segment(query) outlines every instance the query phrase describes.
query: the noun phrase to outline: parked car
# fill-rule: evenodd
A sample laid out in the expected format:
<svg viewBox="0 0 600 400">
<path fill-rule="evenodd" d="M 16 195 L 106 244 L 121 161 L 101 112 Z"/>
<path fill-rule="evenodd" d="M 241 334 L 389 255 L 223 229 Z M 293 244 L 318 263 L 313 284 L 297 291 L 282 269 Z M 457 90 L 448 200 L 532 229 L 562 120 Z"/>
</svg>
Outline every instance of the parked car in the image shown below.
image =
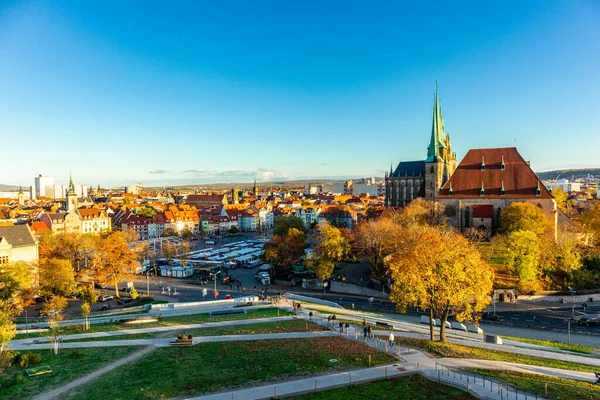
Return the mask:
<svg viewBox="0 0 600 400">
<path fill-rule="evenodd" d="M 589 327 L 592 326 L 600 326 L 600 318 L 596 318 L 584 317 L 578 321 L 578 325 L 583 326 Z"/>
<path fill-rule="evenodd" d="M 118 304 L 121 305 L 122 305 L 133 302 L 133 299 L 131 298 L 125 297 L 118 300 Z"/>
<path fill-rule="evenodd" d="M 105 302 L 115 299 L 113 298 L 115 297 L 106 295 L 104 296 L 99 296 L 97 300 L 99 302 Z"/>
<path fill-rule="evenodd" d="M 225 300 L 232 299 L 232 296 L 229 294 L 225 296 Z"/>
</svg>

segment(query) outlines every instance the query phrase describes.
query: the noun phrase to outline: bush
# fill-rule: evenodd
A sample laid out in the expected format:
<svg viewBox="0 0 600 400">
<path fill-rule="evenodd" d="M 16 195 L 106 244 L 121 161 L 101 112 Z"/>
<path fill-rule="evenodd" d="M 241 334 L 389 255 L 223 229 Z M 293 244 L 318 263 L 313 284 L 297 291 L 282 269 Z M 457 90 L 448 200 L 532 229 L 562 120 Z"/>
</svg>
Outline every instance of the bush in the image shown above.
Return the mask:
<svg viewBox="0 0 600 400">
<path fill-rule="evenodd" d="M 40 364 L 41 360 L 41 354 L 39 353 L 31 353 L 29 356 L 29 362 L 34 365 L 36 365 Z"/>
<path fill-rule="evenodd" d="M 14 363 L 18 365 L 22 368 L 27 368 L 29 364 L 29 354 L 17 353 L 19 354 L 16 354 L 13 360 Z"/>
</svg>

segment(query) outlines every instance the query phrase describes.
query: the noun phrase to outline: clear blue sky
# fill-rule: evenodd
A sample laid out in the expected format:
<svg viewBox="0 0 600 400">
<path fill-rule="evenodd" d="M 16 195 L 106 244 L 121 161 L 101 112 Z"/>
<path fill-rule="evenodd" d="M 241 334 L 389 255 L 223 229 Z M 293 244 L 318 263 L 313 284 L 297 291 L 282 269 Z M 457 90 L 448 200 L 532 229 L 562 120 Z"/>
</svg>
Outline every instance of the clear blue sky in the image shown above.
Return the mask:
<svg viewBox="0 0 600 400">
<path fill-rule="evenodd" d="M 515 140 L 520 151 L 538 171 L 559 168 L 600 166 L 600 1 L 584 1 L 444 2 L 262 1 L 42 1 L 20 2 L 0 0 L 0 184 L 31 184 L 34 176 L 41 173 L 66 182 L 71 167 L 77 183 L 113 185 L 142 181 L 150 184 L 226 182 L 288 178 L 382 176 L 392 161 L 424 159 L 429 139 L 435 81 L 439 79 L 445 122 L 460 160 L 469 148 L 512 146 Z"/>
</svg>

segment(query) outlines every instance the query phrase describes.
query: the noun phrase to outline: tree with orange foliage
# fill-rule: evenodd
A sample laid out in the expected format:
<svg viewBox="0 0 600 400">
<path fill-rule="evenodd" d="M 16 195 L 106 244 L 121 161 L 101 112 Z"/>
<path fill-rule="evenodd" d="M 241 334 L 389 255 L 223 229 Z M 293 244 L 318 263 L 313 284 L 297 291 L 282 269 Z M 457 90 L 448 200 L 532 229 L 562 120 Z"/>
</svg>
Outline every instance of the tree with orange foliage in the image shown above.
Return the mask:
<svg viewBox="0 0 600 400">
<path fill-rule="evenodd" d="M 113 283 L 115 288 L 115 296 L 119 296 L 118 284 L 124 281 L 133 279 L 136 269 L 138 266 L 137 256 L 135 252 L 129 248 L 125 235 L 121 232 L 113 232 L 101 240 L 100 244 L 92 260 L 92 269 L 97 280 L 102 283 Z"/>
<path fill-rule="evenodd" d="M 454 314 L 457 321 L 467 320 L 472 321 L 476 319 L 476 313 L 480 312 L 492 301 L 489 295 L 492 290 L 494 274 L 490 266 L 482 260 L 476 248 L 461 235 L 449 230 L 427 226 L 406 228 L 399 244 L 400 250 L 385 259 L 394 283 L 389 298 L 401 310 L 405 310 L 409 305 L 429 310 L 430 326 L 430 338 L 434 341 L 434 317 L 441 318 L 440 341 L 446 341 L 445 324 L 450 313 Z"/>
</svg>

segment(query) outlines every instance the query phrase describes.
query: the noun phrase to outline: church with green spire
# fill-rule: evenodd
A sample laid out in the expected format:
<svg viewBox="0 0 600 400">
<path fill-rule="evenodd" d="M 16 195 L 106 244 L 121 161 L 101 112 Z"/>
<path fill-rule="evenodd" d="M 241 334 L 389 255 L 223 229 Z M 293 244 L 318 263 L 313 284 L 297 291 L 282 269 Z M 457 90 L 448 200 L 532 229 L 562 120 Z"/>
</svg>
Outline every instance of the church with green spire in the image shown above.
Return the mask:
<svg viewBox="0 0 600 400">
<path fill-rule="evenodd" d="M 385 195 L 386 205 L 394 207 L 405 206 L 418 197 L 430 200 L 435 200 L 440 189 L 450 178 L 456 167 L 456 155 L 452 150 L 449 136 L 445 131 L 438 91 L 438 86 L 436 81 L 436 89 L 434 98 L 433 117 L 430 142 L 427 151 L 427 158 L 422 161 L 401 161 L 394 170 L 391 166 L 389 173 L 386 173 L 385 180 L 386 193 Z"/>
</svg>

